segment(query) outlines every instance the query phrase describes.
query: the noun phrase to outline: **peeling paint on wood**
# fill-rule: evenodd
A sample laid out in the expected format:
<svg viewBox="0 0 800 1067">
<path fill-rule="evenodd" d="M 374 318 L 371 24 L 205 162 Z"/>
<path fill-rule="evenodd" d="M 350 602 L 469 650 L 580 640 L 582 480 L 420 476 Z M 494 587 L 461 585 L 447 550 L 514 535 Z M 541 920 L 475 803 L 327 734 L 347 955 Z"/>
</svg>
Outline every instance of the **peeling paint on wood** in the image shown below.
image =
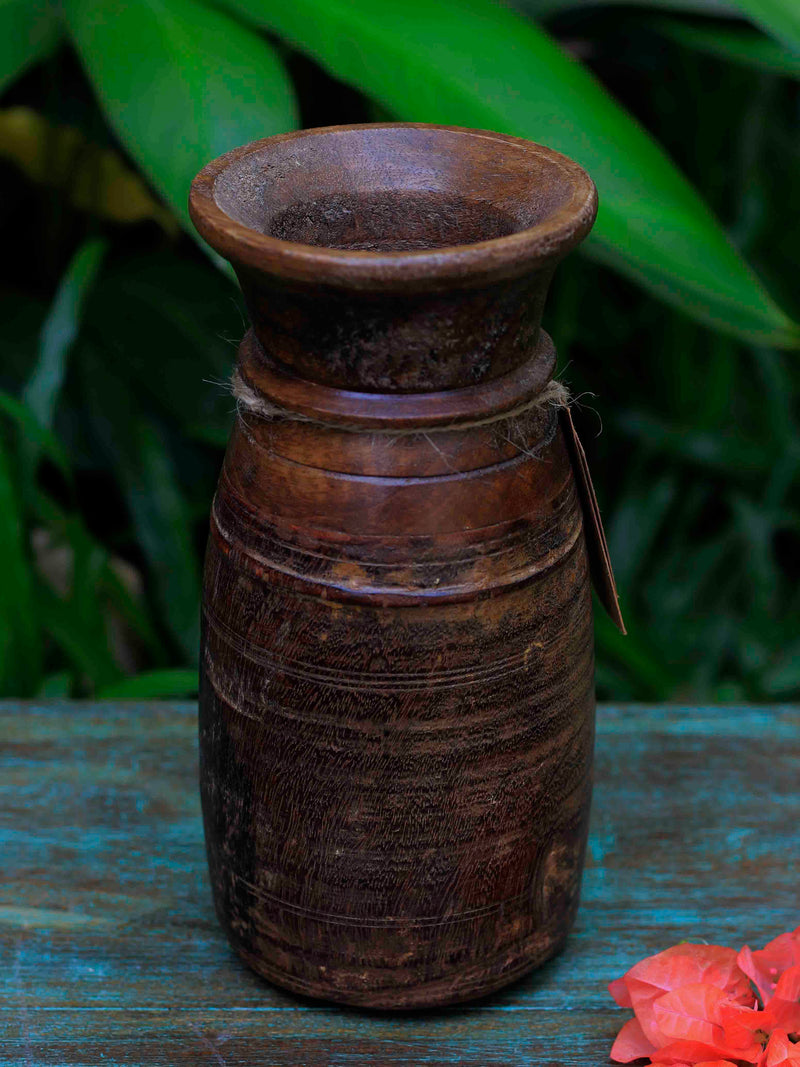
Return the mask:
<svg viewBox="0 0 800 1067">
<path fill-rule="evenodd" d="M 212 912 L 197 791 L 196 710 L 191 705 L 157 704 L 6 703 L 0 713 L 0 1065 L 211 1065 L 268 1067 L 422 1065 L 597 1067 L 608 1062 L 608 1050 L 624 1016 L 607 995 L 606 984 L 642 956 L 686 938 L 729 944 L 759 944 L 800 922 L 800 708 L 599 708 L 594 816 L 580 911 L 566 951 L 552 963 L 491 998 L 463 1008 L 399 1016 L 337 1008 L 285 994 L 252 975 L 231 952 Z"/>
</svg>

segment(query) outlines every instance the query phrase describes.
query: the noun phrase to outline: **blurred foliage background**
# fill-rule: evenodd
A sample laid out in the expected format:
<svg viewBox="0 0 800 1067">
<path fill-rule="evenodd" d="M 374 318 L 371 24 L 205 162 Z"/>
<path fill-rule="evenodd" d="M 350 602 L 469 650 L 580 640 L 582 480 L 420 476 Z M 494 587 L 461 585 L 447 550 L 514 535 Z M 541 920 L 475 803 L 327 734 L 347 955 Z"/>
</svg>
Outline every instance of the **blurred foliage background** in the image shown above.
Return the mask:
<svg viewBox="0 0 800 1067">
<path fill-rule="evenodd" d="M 219 6 L 182 0 L 0 0 L 0 208 L 6 239 L 0 295 L 0 696 L 182 696 L 195 691 L 200 573 L 209 506 L 234 410 L 225 384 L 246 323 L 235 283 L 190 235 L 185 205 L 189 181 L 207 160 L 245 141 L 302 126 L 399 118 L 492 128 L 538 140 L 577 158 L 597 180 L 602 206 L 594 236 L 558 273 L 544 324 L 560 348 L 561 375 L 584 400 L 579 417 L 604 512 L 630 636 L 622 638 L 598 611 L 598 691 L 601 698 L 705 701 L 774 700 L 800 697 L 800 456 L 796 199 L 800 174 L 800 6 L 793 0 L 656 0 L 640 5 L 576 0 L 519 0 L 516 10 L 487 0 L 233 0 Z"/>
</svg>

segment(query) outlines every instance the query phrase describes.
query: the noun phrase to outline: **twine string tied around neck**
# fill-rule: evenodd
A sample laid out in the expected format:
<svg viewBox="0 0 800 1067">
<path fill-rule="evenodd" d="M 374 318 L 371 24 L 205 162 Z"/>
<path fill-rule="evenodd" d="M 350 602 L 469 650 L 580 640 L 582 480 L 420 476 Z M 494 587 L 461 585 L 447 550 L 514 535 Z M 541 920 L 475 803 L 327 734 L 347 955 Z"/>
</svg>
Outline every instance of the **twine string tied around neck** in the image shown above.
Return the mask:
<svg viewBox="0 0 800 1067">
<path fill-rule="evenodd" d="M 479 419 L 459 420 L 450 423 L 409 428 L 382 428 L 364 424 L 327 421 L 279 406 L 249 385 L 237 368 L 233 373 L 231 381 L 231 391 L 236 401 L 239 413 L 249 413 L 267 421 L 286 421 L 310 424 L 338 431 L 375 434 L 392 437 L 460 431 L 486 427 L 516 419 L 540 409 L 568 407 L 572 401 L 568 388 L 559 381 L 551 380 L 537 393 L 516 406 Z"/>
</svg>

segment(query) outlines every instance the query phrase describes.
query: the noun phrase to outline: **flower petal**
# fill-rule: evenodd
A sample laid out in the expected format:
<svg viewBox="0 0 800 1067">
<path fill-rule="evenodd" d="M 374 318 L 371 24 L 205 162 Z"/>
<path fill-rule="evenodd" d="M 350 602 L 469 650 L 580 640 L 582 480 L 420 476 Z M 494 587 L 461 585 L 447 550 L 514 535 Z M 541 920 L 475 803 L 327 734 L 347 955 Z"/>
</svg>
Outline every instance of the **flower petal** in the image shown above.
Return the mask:
<svg viewBox="0 0 800 1067">
<path fill-rule="evenodd" d="M 650 1057 L 654 1051 L 652 1044 L 647 1040 L 637 1019 L 633 1018 L 623 1026 L 615 1041 L 610 1053 L 610 1057 L 614 1062 L 626 1063 L 643 1058 Z"/>
<path fill-rule="evenodd" d="M 788 1001 L 796 1001 L 800 1000 L 800 965 L 794 965 L 785 970 L 780 977 L 776 985 L 775 992 L 775 996 Z"/>
<path fill-rule="evenodd" d="M 762 1061 L 763 1067 L 800 1067 L 800 1045 L 795 1044 L 789 1040 L 787 1032 L 781 1029 L 776 1029 L 772 1034 L 766 1048 Z"/>
<path fill-rule="evenodd" d="M 714 985 L 699 983 L 671 991 L 654 1002 L 654 1015 L 660 1032 L 668 1040 L 692 1040 L 721 1046 L 726 1038 L 720 1020 L 720 1004 L 728 999 L 725 993 Z"/>
<path fill-rule="evenodd" d="M 652 1064 L 662 1064 L 671 1067 L 678 1067 L 683 1064 L 697 1065 L 709 1061 L 713 1062 L 726 1055 L 725 1050 L 698 1041 L 688 1040 L 679 1040 L 669 1044 L 651 1054 Z"/>
<path fill-rule="evenodd" d="M 763 1028 L 769 1031 L 777 1029 L 794 1034 L 800 1032 L 800 966 L 793 966 L 783 972 L 776 985 L 774 993 L 762 1014 L 764 1018 Z"/>
<path fill-rule="evenodd" d="M 759 1055 L 758 1049 L 766 1042 L 769 1033 L 775 1024 L 768 1012 L 729 1001 L 719 1004 L 719 1019 L 724 1031 L 724 1043 L 731 1049 L 736 1049 L 738 1055 L 753 1059 Z M 748 1050 L 748 1055 L 744 1055 L 744 1050 Z"/>
<path fill-rule="evenodd" d="M 654 1016 L 653 1005 L 664 993 L 689 985 L 705 983 L 723 990 L 736 1000 L 749 1004 L 754 1002 L 748 979 L 738 966 L 734 950 L 719 946 L 680 944 L 637 963 L 623 978 L 633 1008 L 648 1039 L 657 1047 L 666 1043 L 666 1039 L 660 1035 L 658 1022 Z"/>
<path fill-rule="evenodd" d="M 793 931 L 783 934 L 769 942 L 762 950 L 752 951 L 746 944 L 737 956 L 739 966 L 755 984 L 759 991 L 765 1006 L 774 994 L 775 987 L 783 972 L 796 965 L 800 965 L 800 926 Z"/>
<path fill-rule="evenodd" d="M 624 976 L 609 983 L 608 989 L 612 997 L 618 1005 L 623 1008 L 632 1008 L 633 1006 Z"/>
<path fill-rule="evenodd" d="M 720 946 L 697 944 L 680 944 L 641 961 L 625 975 L 658 987 L 665 991 L 677 988 L 682 985 L 704 982 L 732 992 L 738 992 L 748 984 L 737 963 L 737 955 L 734 950 Z"/>
<path fill-rule="evenodd" d="M 714 1059 L 716 1060 L 708 1060 L 702 1061 L 696 1064 L 695 1067 L 737 1067 L 732 1061 L 728 1060 Z"/>
</svg>

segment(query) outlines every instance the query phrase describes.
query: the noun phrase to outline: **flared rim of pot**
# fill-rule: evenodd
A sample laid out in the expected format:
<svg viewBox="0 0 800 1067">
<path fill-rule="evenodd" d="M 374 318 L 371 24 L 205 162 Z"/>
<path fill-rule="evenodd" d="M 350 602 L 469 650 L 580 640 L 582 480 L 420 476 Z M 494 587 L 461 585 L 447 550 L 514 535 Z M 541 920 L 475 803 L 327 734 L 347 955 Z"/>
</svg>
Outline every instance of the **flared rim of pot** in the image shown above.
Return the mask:
<svg viewBox="0 0 800 1067">
<path fill-rule="evenodd" d="M 236 267 L 295 282 L 371 291 L 413 291 L 488 284 L 554 265 L 589 233 L 597 211 L 597 194 L 593 182 L 579 164 L 547 147 L 505 134 L 451 126 L 410 123 L 375 123 L 315 128 L 264 138 L 231 151 L 208 164 L 192 182 L 189 203 L 191 218 L 205 240 Z"/>
</svg>

